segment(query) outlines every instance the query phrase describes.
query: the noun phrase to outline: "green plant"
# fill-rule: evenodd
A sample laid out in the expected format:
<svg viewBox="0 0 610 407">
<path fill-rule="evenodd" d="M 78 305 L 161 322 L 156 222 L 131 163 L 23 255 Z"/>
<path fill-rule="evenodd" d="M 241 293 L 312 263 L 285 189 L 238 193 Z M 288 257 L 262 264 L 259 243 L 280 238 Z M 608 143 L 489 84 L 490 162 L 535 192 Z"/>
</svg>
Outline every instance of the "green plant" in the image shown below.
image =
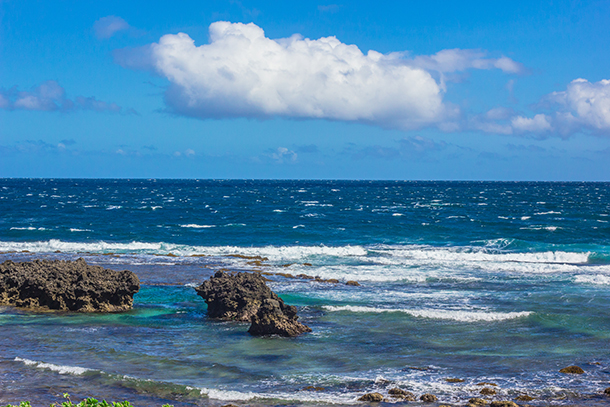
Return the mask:
<svg viewBox="0 0 610 407">
<path fill-rule="evenodd" d="M 117 402 L 113 402 L 109 403 L 104 400 L 100 401 L 94 398 L 87 398 L 76 405 L 72 402 L 68 393 L 64 393 L 63 396 L 66 401 L 61 402 L 61 404 L 56 403 L 52 403 L 49 407 L 134 407 L 129 401 Z M 1 407 L 32 407 L 29 401 L 24 401 L 17 405 L 9 404 L 5 406 L 0 406 Z M 175 407 L 169 404 L 165 404 L 161 407 Z"/>
</svg>

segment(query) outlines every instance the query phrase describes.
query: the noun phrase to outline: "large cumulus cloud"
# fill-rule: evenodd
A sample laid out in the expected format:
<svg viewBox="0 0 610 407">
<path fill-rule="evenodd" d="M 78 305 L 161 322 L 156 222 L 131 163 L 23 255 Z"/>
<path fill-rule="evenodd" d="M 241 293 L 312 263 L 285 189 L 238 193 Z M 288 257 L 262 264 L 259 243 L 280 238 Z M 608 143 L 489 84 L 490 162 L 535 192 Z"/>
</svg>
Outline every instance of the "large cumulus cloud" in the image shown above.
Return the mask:
<svg viewBox="0 0 610 407">
<path fill-rule="evenodd" d="M 441 72 L 473 68 L 485 69 L 498 68 L 510 73 L 519 71 L 522 66 L 507 58 L 485 59 L 482 52 L 453 50 L 427 58 L 409 59 L 400 53 L 382 54 L 372 50 L 365 54 L 355 45 L 344 44 L 334 37 L 311 40 L 298 35 L 278 40 L 267 38 L 263 30 L 254 24 L 215 22 L 209 28 L 210 43 L 196 46 L 193 39 L 184 33 L 164 35 L 159 42 L 140 49 L 122 50 L 115 53 L 116 60 L 124 66 L 137 69 L 148 68 L 171 81 L 165 96 L 168 109 L 178 114 L 201 118 L 247 117 L 252 118 L 286 117 L 295 118 L 313 118 L 361 122 L 389 128 L 410 129 L 435 124 L 442 128 L 459 112 L 443 101 L 444 89 L 431 74 L 430 69 Z"/>
</svg>

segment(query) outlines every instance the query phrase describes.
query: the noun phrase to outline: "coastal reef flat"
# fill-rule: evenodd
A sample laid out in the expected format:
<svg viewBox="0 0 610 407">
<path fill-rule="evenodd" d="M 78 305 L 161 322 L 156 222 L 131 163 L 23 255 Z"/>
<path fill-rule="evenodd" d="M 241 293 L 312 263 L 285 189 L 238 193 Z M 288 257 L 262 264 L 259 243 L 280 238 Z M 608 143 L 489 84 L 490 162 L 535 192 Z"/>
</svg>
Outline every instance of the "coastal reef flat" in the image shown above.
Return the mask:
<svg viewBox="0 0 610 407">
<path fill-rule="evenodd" d="M 0 304 L 16 306 L 21 308 L 87 312 L 119 312 L 131 309 L 133 304 L 133 295 L 139 291 L 140 286 L 138 277 L 130 271 L 117 271 L 104 268 L 100 266 L 90 266 L 81 258 L 74 261 L 56 260 L 37 260 L 30 262 L 15 262 L 8 260 L 0 264 Z"/>
</svg>

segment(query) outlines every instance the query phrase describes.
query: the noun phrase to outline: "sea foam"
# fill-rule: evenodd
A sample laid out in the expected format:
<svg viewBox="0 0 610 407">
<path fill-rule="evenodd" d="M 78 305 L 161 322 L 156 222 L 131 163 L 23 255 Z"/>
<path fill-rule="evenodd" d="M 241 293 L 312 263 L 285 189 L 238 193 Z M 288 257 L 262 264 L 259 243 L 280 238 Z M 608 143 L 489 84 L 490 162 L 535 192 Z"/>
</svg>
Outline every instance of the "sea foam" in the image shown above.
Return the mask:
<svg viewBox="0 0 610 407">
<path fill-rule="evenodd" d="M 80 367 L 60 365 L 35 361 L 18 357 L 16 357 L 13 361 L 21 362 L 28 366 L 32 366 L 41 369 L 51 370 L 60 374 L 64 374 L 81 375 L 87 372 L 91 371 L 91 369 L 84 368 Z"/>
<path fill-rule="evenodd" d="M 451 320 L 462 322 L 497 321 L 526 317 L 533 313 L 529 311 L 501 313 L 497 312 L 472 311 L 452 310 L 426 310 L 391 308 L 383 308 L 360 306 L 355 306 L 347 305 L 345 306 L 323 306 L 323 309 L 332 312 L 376 313 L 401 312 L 416 317 L 432 319 Z"/>
</svg>

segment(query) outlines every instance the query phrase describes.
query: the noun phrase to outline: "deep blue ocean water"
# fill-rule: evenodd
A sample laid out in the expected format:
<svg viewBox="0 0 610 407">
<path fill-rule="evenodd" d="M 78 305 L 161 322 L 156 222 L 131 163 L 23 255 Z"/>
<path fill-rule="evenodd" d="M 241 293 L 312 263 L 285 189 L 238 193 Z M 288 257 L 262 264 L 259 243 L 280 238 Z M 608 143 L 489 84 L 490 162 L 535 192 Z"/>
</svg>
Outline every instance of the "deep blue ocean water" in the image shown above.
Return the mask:
<svg viewBox="0 0 610 407">
<path fill-rule="evenodd" d="M 143 284 L 130 313 L 99 315 L 29 312 L 8 307 L 0 308 L 0 404 L 28 399 L 45 406 L 67 391 L 76 399 L 87 396 L 116 400 L 128 399 L 140 406 L 182 405 L 288 405 L 355 404 L 362 393 L 400 387 L 416 394 L 434 393 L 442 404 L 461 404 L 480 393 L 481 382 L 495 382 L 496 399 L 512 400 L 524 393 L 536 398 L 531 405 L 604 405 L 609 401 L 599 394 L 610 384 L 610 183 L 288 181 L 136 180 L 56 180 L 0 179 L 0 260 L 83 259 L 92 264 L 135 271 Z M 339 279 L 340 285 L 270 275 L 270 286 L 288 303 L 298 306 L 301 320 L 314 330 L 297 338 L 255 338 L 246 333 L 248 324 L 207 320 L 206 304 L 192 289 L 220 269 L 300 274 Z M 583 375 L 562 375 L 558 369 L 576 363 L 586 371 Z M 345 286 L 347 280 L 358 280 L 360 287 Z M 448 377 L 464 379 L 458 383 L 447 382 Z"/>
</svg>

